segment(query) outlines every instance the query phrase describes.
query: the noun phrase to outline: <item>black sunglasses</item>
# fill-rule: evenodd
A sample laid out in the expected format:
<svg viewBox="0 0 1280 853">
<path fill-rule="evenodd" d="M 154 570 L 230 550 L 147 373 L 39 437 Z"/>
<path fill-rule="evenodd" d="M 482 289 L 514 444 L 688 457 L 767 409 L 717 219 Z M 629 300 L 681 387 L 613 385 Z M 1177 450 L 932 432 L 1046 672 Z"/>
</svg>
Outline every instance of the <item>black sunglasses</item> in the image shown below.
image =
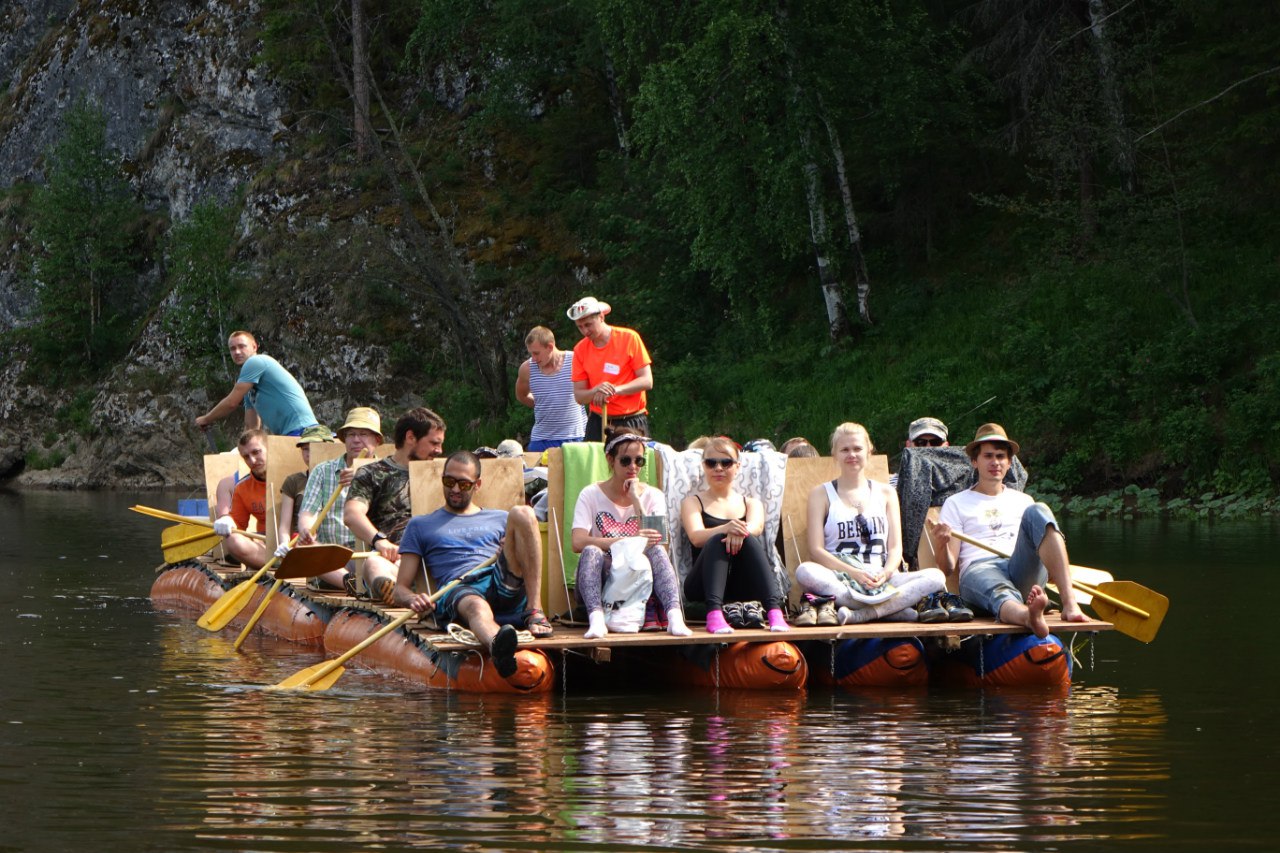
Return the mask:
<svg viewBox="0 0 1280 853">
<path fill-rule="evenodd" d="M 456 478 L 451 476 L 446 475 L 441 478 L 442 485 L 447 489 L 451 489 L 456 488 L 463 492 L 470 492 L 476 485 L 474 481 Z"/>
<path fill-rule="evenodd" d="M 707 469 L 712 470 L 719 468 L 729 469 L 738 461 L 731 458 L 703 458 L 703 464 Z"/>
<path fill-rule="evenodd" d="M 939 447 L 944 445 L 944 440 L 940 438 L 932 438 L 923 437 L 913 440 L 913 444 L 917 446 Z"/>
<path fill-rule="evenodd" d="M 621 456 L 617 458 L 619 463 L 624 467 L 629 467 L 634 463 L 637 468 L 643 468 L 646 463 L 646 458 L 642 455 L 636 456 Z"/>
</svg>

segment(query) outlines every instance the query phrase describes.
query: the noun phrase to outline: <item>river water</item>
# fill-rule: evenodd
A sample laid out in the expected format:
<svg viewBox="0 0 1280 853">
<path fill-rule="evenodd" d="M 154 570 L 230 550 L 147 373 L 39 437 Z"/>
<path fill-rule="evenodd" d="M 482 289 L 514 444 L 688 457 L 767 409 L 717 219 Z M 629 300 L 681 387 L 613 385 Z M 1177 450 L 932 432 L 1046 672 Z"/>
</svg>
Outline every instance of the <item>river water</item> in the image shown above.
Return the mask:
<svg viewBox="0 0 1280 853">
<path fill-rule="evenodd" d="M 1173 602 L 1159 637 L 1149 646 L 1109 633 L 1084 655 L 1066 695 L 1032 691 L 813 692 L 791 695 L 635 690 L 528 697 L 471 696 L 422 691 L 351 668 L 332 691 L 296 696 L 259 690 L 320 659 L 317 653 L 253 638 L 237 656 L 229 638 L 195 628 L 192 615 L 156 611 L 147 599 L 163 524 L 126 511 L 135 501 L 169 507 L 177 496 L 0 491 L 0 783 L 5 805 L 0 851 L 593 850 L 1276 850 L 1280 837 L 1265 804 L 1280 785 L 1280 751 L 1272 725 L 1279 693 L 1269 650 L 1273 606 L 1262 581 L 1280 544 L 1277 522 L 1066 522 L 1074 559 L 1161 590 Z"/>
</svg>

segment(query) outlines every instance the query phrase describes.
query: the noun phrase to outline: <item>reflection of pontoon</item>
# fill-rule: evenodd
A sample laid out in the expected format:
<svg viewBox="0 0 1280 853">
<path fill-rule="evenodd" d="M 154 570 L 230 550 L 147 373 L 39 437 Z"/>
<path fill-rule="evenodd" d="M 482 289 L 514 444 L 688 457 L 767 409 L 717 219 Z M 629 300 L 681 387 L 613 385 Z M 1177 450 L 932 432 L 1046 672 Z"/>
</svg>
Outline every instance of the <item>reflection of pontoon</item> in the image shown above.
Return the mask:
<svg viewBox="0 0 1280 853">
<path fill-rule="evenodd" d="M 918 686 L 932 682 L 953 685 L 1064 685 L 1070 682 L 1070 653 L 1055 635 L 1039 641 L 1019 628 L 980 618 L 968 623 L 873 623 L 845 626 L 795 628 L 784 634 L 742 629 L 728 638 L 696 630 L 691 638 L 660 633 L 612 634 L 600 639 L 583 640 L 585 626 L 572 622 L 572 555 L 564 553 L 565 506 L 571 506 L 578 490 L 566 484 L 564 456 L 556 449 L 546 458 L 551 518 L 545 548 L 544 610 L 560 617 L 555 636 L 520 647 L 517 674 L 504 681 L 478 650 L 456 637 L 419 623 L 383 638 L 356 658 L 363 666 L 432 687 L 477 692 L 542 692 L 587 681 L 654 686 L 670 685 L 797 690 L 809 683 L 875 687 Z M 287 581 L 253 630 L 342 654 L 398 613 L 358 599 L 309 591 L 302 581 Z M 744 454 L 744 489 L 763 499 L 771 517 L 765 536 L 770 542 L 784 528 L 784 548 L 774 559 L 788 576 L 806 555 L 803 504 L 809 489 L 830 476 L 832 460 Z M 161 568 L 151 592 L 158 605 L 202 612 L 249 573 L 229 570 L 212 557 Z M 498 459 L 484 461 L 482 499 L 486 506 L 509 506 L 523 500 L 524 471 L 520 460 Z M 700 467 L 689 454 L 659 447 L 653 471 L 673 507 L 693 487 Z M 432 511 L 441 504 L 441 460 L 411 463 L 411 485 L 415 515 Z M 301 466 L 291 439 L 271 438 L 268 480 L 273 485 Z M 1050 615 L 1050 628 L 1060 634 L 1111 630 L 1105 621 L 1065 624 Z M 249 604 L 225 630 L 238 632 L 248 621 L 271 582 L 264 578 Z M 224 454 L 205 460 L 211 489 L 235 460 Z M 673 524 L 671 551 L 679 569 L 687 558 L 687 540 Z M 341 446 L 313 445 L 313 464 Z M 567 468 L 581 473 L 577 489 L 590 480 L 590 471 L 570 460 Z M 927 566 L 931 556 L 922 550 L 917 557 Z M 874 462 L 887 472 L 883 456 Z"/>
</svg>

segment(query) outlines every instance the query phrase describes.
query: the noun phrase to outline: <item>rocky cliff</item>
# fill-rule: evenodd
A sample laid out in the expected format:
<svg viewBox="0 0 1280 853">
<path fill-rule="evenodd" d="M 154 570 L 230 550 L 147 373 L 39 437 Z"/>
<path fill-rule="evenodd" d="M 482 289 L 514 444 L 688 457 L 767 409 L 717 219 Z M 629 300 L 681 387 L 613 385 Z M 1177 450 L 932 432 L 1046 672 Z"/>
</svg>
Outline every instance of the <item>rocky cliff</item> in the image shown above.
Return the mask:
<svg viewBox="0 0 1280 853">
<path fill-rule="evenodd" d="M 328 211 L 286 181 L 263 180 L 263 174 L 287 157 L 290 141 L 282 95 L 256 63 L 256 3 L 240 0 L 7 0 L 0 21 L 0 192 L 42 179 L 42 155 L 57 138 L 63 111 L 79 97 L 100 106 L 106 116 L 108 143 L 124 157 L 125 169 L 148 210 L 173 223 L 182 220 L 202 199 L 229 199 L 239 189 L 246 194 L 240 226 L 251 262 L 260 266 L 264 232 L 301 232 L 325 223 Z M 161 321 L 168 301 L 154 311 L 129 357 L 95 390 L 89 411 L 90 429 L 77 432 L 64 427 L 71 391 L 34 383 L 21 352 L 12 353 L 0 373 L 0 480 L 17 474 L 19 483 L 74 487 L 187 485 L 202 480 L 199 451 L 206 445 L 190 422 L 212 404 L 206 393 L 185 383 Z M 381 347 L 357 345 L 333 329 L 339 296 L 321 287 L 301 298 L 264 289 L 258 328 L 267 332 L 263 347 L 291 368 L 309 390 L 343 388 L 344 394 L 316 404 L 320 419 L 336 423 L 349 399 L 368 401 L 387 373 L 387 354 Z M 20 280 L 25 265 L 21 229 L 15 226 L 0 258 L 0 330 L 22 325 L 31 312 L 31 300 Z M 224 446 L 235 427 L 224 425 Z M 335 230 L 328 239 L 349 239 Z"/>
</svg>

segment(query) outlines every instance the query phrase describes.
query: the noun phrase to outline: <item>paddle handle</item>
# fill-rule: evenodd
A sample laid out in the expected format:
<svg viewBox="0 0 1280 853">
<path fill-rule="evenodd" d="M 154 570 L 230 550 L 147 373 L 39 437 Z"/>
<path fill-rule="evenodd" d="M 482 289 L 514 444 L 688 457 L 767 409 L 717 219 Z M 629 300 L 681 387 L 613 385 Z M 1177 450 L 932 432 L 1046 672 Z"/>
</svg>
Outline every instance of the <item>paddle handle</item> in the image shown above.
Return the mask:
<svg viewBox="0 0 1280 853">
<path fill-rule="evenodd" d="M 213 522 L 202 519 L 188 517 L 149 507 L 139 505 L 129 508 L 133 511 L 159 519 L 198 526 L 213 529 Z M 256 539 L 265 540 L 265 534 L 256 532 L 238 531 L 243 535 Z"/>
<path fill-rule="evenodd" d="M 297 687 L 305 688 L 323 679 L 384 636 L 398 629 L 420 614 L 411 609 L 385 625 L 341 655 L 320 668 Z M 437 591 L 429 596 L 429 601 L 434 603 L 472 574 L 491 565 L 496 561 L 498 553 L 492 557 L 478 565 L 443 586 Z"/>
<path fill-rule="evenodd" d="M 1109 595 L 1097 587 L 1084 582 L 1073 579 L 1072 584 L 1078 589 L 1090 594 L 1095 598 L 1106 602 L 1119 609 L 1144 619 L 1150 618 L 1151 614 L 1147 611 Z"/>
<path fill-rule="evenodd" d="M 608 403 L 606 400 L 601 407 L 601 419 L 602 423 L 601 428 L 601 439 L 602 443 L 607 443 L 608 419 Z"/>
<path fill-rule="evenodd" d="M 239 651 L 245 640 L 265 612 L 273 596 L 280 588 L 283 583 L 283 579 L 277 579 L 263 598 L 260 604 L 237 637 L 233 645 L 234 651 Z"/>
</svg>

